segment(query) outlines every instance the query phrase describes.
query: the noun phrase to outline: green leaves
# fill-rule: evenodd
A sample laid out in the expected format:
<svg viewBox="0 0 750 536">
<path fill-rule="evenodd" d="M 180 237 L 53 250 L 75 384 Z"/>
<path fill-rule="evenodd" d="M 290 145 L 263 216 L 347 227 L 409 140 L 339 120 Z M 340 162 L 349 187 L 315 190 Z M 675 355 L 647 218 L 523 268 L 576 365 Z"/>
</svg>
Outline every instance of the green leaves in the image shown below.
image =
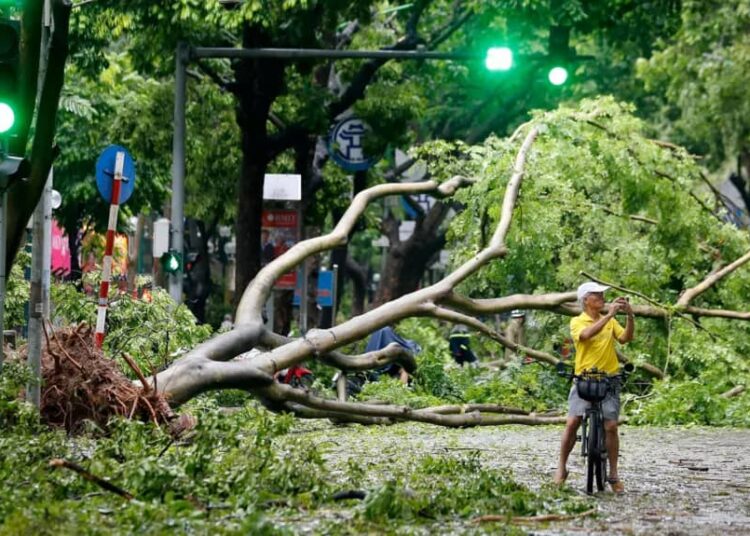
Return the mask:
<svg viewBox="0 0 750 536">
<path fill-rule="evenodd" d="M 665 40 L 659 50 L 649 60 L 643 59 L 638 62 L 637 72 L 652 92 L 665 95 L 661 117 L 672 139 L 702 153 L 708 153 L 712 165 L 720 165 L 726 157 L 732 158 L 750 141 L 746 118 L 750 110 L 750 101 L 746 91 L 750 69 L 750 41 L 746 29 L 750 17 L 745 0 L 734 0 L 727 2 L 693 2 L 683 6 L 681 27 L 673 39 Z"/>
<path fill-rule="evenodd" d="M 184 304 L 177 307 L 165 289 L 154 289 L 151 294 L 151 301 L 137 299 L 113 289 L 110 296 L 104 352 L 114 358 L 120 359 L 123 351 L 133 357 L 143 372 L 148 375 L 155 367 L 163 367 L 172 361 L 175 357 L 205 340 L 213 333 L 210 325 L 198 325 L 193 315 Z M 87 322 L 93 326 L 96 318 L 96 303 L 93 297 L 86 297 L 73 284 L 54 284 L 51 289 L 51 299 L 55 306 L 55 315 L 58 321 L 69 323 Z M 125 373 L 136 377 L 123 361 L 122 368 Z M 91 283 L 98 289 L 95 278 Z"/>
</svg>

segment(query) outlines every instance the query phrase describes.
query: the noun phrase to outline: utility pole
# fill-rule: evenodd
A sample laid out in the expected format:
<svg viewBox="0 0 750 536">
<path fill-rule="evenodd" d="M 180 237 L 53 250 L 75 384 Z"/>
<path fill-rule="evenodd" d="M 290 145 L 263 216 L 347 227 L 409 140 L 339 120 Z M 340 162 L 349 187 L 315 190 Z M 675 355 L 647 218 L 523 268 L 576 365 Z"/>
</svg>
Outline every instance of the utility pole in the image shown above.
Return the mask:
<svg viewBox="0 0 750 536">
<path fill-rule="evenodd" d="M 27 400 L 35 406 L 40 407 L 41 358 L 44 323 L 49 314 L 50 260 L 48 253 L 51 243 L 51 198 L 53 173 L 51 169 L 49 176 L 41 197 L 34 212 L 32 234 L 32 256 L 29 315 L 28 352 L 28 363 L 33 375 L 33 379 L 27 387 Z"/>
</svg>

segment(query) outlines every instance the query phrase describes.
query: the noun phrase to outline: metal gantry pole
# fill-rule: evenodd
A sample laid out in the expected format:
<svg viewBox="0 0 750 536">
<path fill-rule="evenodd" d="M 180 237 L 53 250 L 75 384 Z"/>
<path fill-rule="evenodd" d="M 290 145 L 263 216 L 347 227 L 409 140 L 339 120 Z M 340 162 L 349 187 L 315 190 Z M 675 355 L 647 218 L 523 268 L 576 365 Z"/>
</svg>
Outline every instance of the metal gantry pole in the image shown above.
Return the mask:
<svg viewBox="0 0 750 536">
<path fill-rule="evenodd" d="M 173 155 L 171 212 L 171 248 L 183 257 L 184 215 L 185 150 L 186 121 L 185 116 L 186 92 L 186 70 L 190 57 L 190 48 L 188 43 L 178 43 L 176 54 L 174 120 Z M 177 304 L 182 303 L 183 272 L 180 270 L 169 276 L 169 294 Z"/>
<path fill-rule="evenodd" d="M 237 59 L 246 58 L 293 59 L 386 59 L 433 60 L 449 60 L 460 61 L 483 60 L 485 56 L 475 53 L 449 52 L 440 52 L 420 50 L 356 50 L 322 49 L 274 48 L 235 48 L 213 47 L 192 47 L 191 52 L 193 57 L 197 59 L 204 58 L 232 58 Z"/>
</svg>

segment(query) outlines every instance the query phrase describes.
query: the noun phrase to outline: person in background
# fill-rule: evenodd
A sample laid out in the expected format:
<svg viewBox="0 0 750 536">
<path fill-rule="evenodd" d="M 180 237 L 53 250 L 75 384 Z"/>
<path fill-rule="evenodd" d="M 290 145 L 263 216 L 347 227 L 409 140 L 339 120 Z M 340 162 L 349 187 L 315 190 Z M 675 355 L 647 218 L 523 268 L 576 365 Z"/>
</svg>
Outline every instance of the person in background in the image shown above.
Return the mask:
<svg viewBox="0 0 750 536">
<path fill-rule="evenodd" d="M 525 327 L 526 319 L 526 312 L 517 309 L 512 311 L 510 321 L 506 330 L 506 337 L 510 342 L 524 346 L 526 345 Z M 507 364 L 520 356 L 517 352 L 509 348 L 505 348 L 505 360 Z"/>
<path fill-rule="evenodd" d="M 475 366 L 477 362 L 477 358 L 470 348 L 470 334 L 466 325 L 458 324 L 453 327 L 449 336 L 449 345 L 451 354 L 456 363 L 462 366 L 466 364 L 471 366 Z"/>
</svg>

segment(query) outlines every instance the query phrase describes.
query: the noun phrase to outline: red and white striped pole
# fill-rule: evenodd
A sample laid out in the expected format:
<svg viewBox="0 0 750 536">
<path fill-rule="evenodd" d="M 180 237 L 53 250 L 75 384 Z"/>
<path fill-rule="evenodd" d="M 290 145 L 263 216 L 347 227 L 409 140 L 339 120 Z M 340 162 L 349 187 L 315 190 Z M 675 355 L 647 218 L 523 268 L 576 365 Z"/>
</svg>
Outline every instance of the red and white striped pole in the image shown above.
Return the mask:
<svg viewBox="0 0 750 536">
<path fill-rule="evenodd" d="M 125 154 L 124 152 L 117 152 L 116 155 L 114 176 L 112 186 L 112 192 L 106 241 L 98 303 L 98 310 L 95 335 L 95 343 L 98 348 L 102 347 L 103 342 L 105 335 L 105 325 L 108 302 L 108 295 L 111 278 L 112 266 L 112 259 L 119 205 L 121 185 Z"/>
</svg>

